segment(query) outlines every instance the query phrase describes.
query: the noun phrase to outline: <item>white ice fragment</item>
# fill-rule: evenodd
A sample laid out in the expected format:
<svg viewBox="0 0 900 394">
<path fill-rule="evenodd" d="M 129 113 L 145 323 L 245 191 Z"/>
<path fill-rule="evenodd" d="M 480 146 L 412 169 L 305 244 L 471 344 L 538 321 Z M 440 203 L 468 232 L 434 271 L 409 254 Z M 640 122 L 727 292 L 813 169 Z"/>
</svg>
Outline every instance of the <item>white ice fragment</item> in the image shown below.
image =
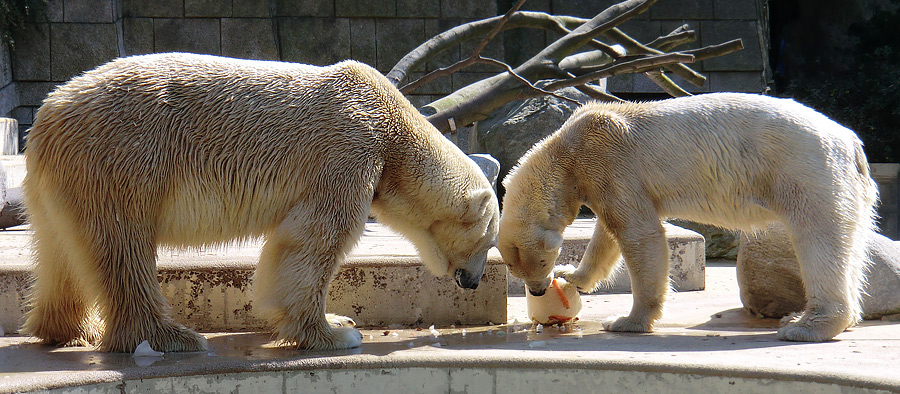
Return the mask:
<svg viewBox="0 0 900 394">
<path fill-rule="evenodd" d="M 466 329 L 462 329 L 461 334 L 462 337 L 465 337 L 467 335 L 467 331 Z"/>
<path fill-rule="evenodd" d="M 133 354 L 133 357 L 135 364 L 141 367 L 146 367 L 151 365 L 155 362 L 163 359 L 162 357 L 164 353 L 154 350 L 149 344 L 147 340 L 143 340 L 136 348 Z"/>
<path fill-rule="evenodd" d="M 532 348 L 542 348 L 546 347 L 547 343 L 544 341 L 533 341 L 529 342 L 529 347 Z"/>
<path fill-rule="evenodd" d="M 142 341 L 136 348 L 134 352 L 133 357 L 137 358 L 138 357 L 161 357 L 165 352 L 160 352 L 153 349 L 149 344 L 147 340 Z"/>
<path fill-rule="evenodd" d="M 542 333 L 544 328 L 542 324 L 537 324 L 535 328 L 535 332 L 538 333 Z"/>
</svg>

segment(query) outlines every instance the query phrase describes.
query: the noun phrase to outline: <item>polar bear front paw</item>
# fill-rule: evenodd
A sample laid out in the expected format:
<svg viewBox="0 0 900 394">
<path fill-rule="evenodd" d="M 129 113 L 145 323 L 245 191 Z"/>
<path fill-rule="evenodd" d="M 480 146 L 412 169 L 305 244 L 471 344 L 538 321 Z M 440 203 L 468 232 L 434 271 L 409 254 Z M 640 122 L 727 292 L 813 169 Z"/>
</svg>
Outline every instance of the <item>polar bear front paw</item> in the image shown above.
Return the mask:
<svg viewBox="0 0 900 394">
<path fill-rule="evenodd" d="M 359 347 L 362 343 L 362 334 L 354 328 L 350 327 L 334 327 L 332 332 L 333 344 L 333 349 L 343 349 Z"/>
<path fill-rule="evenodd" d="M 602 323 L 604 330 L 615 332 L 631 332 L 648 333 L 653 331 L 651 323 L 634 319 L 629 316 L 613 316 L 604 320 Z"/>
<path fill-rule="evenodd" d="M 600 283 L 591 283 L 592 281 L 586 278 L 583 272 L 579 272 L 575 266 L 570 264 L 566 265 L 555 266 L 552 273 L 554 278 L 563 278 L 568 282 L 576 286 L 580 293 L 592 293 Z"/>
<path fill-rule="evenodd" d="M 558 265 L 554 266 L 552 273 L 553 278 L 557 278 L 562 277 L 568 281 L 567 275 L 568 276 L 572 275 L 576 270 L 576 267 L 570 263 L 566 265 Z"/>
</svg>

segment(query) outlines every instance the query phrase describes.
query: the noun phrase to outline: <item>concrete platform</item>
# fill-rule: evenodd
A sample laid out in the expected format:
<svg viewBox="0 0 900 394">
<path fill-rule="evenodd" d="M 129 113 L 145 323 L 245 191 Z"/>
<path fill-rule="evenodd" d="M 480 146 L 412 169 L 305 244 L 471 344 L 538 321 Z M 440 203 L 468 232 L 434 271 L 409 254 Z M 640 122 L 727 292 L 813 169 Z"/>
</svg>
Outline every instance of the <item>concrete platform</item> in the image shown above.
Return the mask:
<svg viewBox="0 0 900 394">
<path fill-rule="evenodd" d="M 413 245 L 378 223 L 368 223 L 362 240 L 351 253 L 336 275 L 329 288 L 327 302 L 328 312 L 352 317 L 359 326 L 385 327 L 390 326 L 452 325 L 501 323 L 506 321 L 507 269 L 496 249 L 490 252 L 485 274 L 475 291 L 460 289 L 451 277 L 435 277 L 420 263 Z M 266 324 L 253 312 L 252 279 L 262 242 L 262 240 L 213 248 L 174 250 L 163 248 L 159 250 L 158 277 L 177 321 L 201 331 L 232 331 L 266 329 Z M 0 328 L 9 333 L 18 332 L 26 308 L 25 301 L 29 286 L 30 254 L 28 247 L 30 233 L 25 226 L 0 232 Z"/>
<path fill-rule="evenodd" d="M 484 277 L 476 291 L 461 290 L 450 277 L 434 277 L 422 264 L 412 244 L 378 223 L 368 223 L 363 236 L 331 283 L 327 298 L 328 312 L 352 317 L 362 327 L 420 326 L 433 324 L 437 327 L 507 322 L 506 294 L 524 295 L 524 283 L 510 275 L 496 249 L 490 251 Z M 158 278 L 177 320 L 200 331 L 233 331 L 265 329 L 267 325 L 253 312 L 252 279 L 262 242 L 258 240 L 240 244 L 189 250 L 159 249 Z M 28 290 L 30 252 L 28 248 L 30 233 L 25 225 L 0 232 L 0 328 L 9 333 L 15 333 L 21 325 Z M 676 291 L 700 290 L 704 288 L 704 248 L 702 235 L 666 224 L 670 250 L 670 278 Z M 579 219 L 566 230 L 564 243 L 558 264 L 577 263 L 591 237 L 594 219 Z M 627 292 L 631 289 L 627 271 L 623 269 L 598 292 Z"/>
<path fill-rule="evenodd" d="M 549 326 L 538 332 L 526 323 L 524 296 L 508 298 L 509 324 L 503 325 L 447 328 L 438 330 L 390 329 L 365 330 L 361 348 L 327 352 L 310 352 L 274 347 L 267 332 L 208 333 L 210 352 L 169 354 L 157 358 L 136 359 L 127 354 L 105 354 L 82 348 L 52 348 L 36 344 L 32 338 L 16 336 L 0 337 L 0 392 L 132 393 L 271 392 L 390 392 L 449 393 L 594 392 L 605 386 L 628 392 L 857 393 L 900 393 L 900 327 L 894 322 L 868 321 L 826 343 L 794 343 L 775 340 L 775 319 L 757 319 L 741 310 L 733 263 L 709 262 L 705 291 L 672 293 L 658 331 L 652 334 L 607 333 L 599 329 L 598 321 L 608 315 L 628 312 L 631 302 L 629 294 L 585 295 L 581 321 L 564 331 Z"/>
</svg>

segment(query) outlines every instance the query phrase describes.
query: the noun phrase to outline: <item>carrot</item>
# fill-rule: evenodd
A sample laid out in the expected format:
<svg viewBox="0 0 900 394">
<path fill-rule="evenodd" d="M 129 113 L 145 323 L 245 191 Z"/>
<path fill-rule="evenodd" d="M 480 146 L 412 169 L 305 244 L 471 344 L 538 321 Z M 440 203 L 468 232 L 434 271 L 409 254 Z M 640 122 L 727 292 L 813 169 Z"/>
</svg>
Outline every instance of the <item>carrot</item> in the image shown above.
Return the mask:
<svg viewBox="0 0 900 394">
<path fill-rule="evenodd" d="M 551 315 L 547 317 L 552 321 L 550 322 L 564 323 L 572 319 L 572 317 L 568 317 L 556 315 Z"/>
<path fill-rule="evenodd" d="M 555 288 L 561 300 L 563 305 L 566 309 L 570 309 L 570 303 L 567 297 L 555 278 L 551 281 L 551 286 Z"/>
</svg>

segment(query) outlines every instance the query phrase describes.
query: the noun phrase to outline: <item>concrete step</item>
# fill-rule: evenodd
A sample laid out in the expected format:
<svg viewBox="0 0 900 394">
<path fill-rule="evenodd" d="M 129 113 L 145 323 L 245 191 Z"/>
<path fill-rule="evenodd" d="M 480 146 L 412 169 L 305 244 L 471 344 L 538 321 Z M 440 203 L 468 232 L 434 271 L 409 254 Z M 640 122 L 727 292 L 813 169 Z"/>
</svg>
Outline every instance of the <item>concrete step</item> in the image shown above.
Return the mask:
<svg viewBox="0 0 900 394">
<path fill-rule="evenodd" d="M 524 284 L 511 276 L 496 249 L 489 253 L 485 275 L 476 291 L 459 289 L 451 278 L 434 276 L 422 265 L 412 244 L 380 224 L 368 222 L 364 235 L 330 285 L 327 303 L 329 312 L 348 316 L 364 327 L 479 325 L 507 322 L 506 300 L 508 292 L 524 294 Z M 251 283 L 262 240 L 243 244 L 190 250 L 159 249 L 158 277 L 178 321 L 201 331 L 240 331 L 266 329 L 266 325 L 253 311 Z M 21 324 L 29 285 L 30 233 L 26 228 L 0 231 L 0 324 L 5 332 L 17 332 Z M 666 226 L 671 250 L 671 277 L 677 291 L 704 289 L 704 271 L 703 238 L 695 233 L 672 226 Z M 579 260 L 590 238 L 593 219 L 580 219 L 567 230 L 559 263 L 571 263 Z M 604 292 L 628 292 L 630 287 L 626 272 L 614 279 Z"/>
<path fill-rule="evenodd" d="M 349 316 L 362 327 L 472 325 L 507 322 L 507 269 L 496 250 L 489 254 L 485 275 L 476 291 L 460 289 L 452 278 L 434 276 L 422 265 L 412 244 L 378 223 L 369 223 L 361 240 L 340 269 L 330 286 L 326 303 L 329 312 Z M 158 277 L 177 321 L 201 331 L 240 331 L 264 329 L 268 326 L 254 314 L 251 290 L 252 276 L 263 241 L 255 241 L 243 244 L 190 250 L 159 249 Z M 0 325 L 6 333 L 18 332 L 26 308 L 25 301 L 29 286 L 30 254 L 28 247 L 30 232 L 26 229 L 0 231 Z"/>
</svg>

